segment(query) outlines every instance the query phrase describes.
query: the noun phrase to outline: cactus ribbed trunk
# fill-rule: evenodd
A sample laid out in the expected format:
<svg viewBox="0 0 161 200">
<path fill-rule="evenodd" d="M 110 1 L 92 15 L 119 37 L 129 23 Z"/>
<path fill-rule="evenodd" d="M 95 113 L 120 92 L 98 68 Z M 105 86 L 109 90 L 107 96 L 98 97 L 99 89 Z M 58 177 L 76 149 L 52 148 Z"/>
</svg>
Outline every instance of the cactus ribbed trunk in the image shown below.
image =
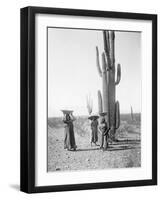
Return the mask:
<svg viewBox="0 0 161 200">
<path fill-rule="evenodd" d="M 109 106 L 108 97 L 108 91 L 109 93 L 108 84 L 108 78 L 107 74 L 108 75 L 106 71 L 106 66 L 105 55 L 103 52 L 102 57 L 102 84 L 103 100 L 103 111 L 108 113 L 109 108 L 108 104 Z M 106 120 L 108 123 L 108 115 L 106 115 Z"/>
<path fill-rule="evenodd" d="M 114 71 L 112 69 L 111 71 L 113 71 L 112 73 L 109 73 L 109 90 L 108 94 L 110 95 L 108 95 L 109 101 L 109 121 L 110 127 L 115 126 L 115 84 L 114 79 L 115 81 L 114 73 L 115 75 Z"/>
</svg>

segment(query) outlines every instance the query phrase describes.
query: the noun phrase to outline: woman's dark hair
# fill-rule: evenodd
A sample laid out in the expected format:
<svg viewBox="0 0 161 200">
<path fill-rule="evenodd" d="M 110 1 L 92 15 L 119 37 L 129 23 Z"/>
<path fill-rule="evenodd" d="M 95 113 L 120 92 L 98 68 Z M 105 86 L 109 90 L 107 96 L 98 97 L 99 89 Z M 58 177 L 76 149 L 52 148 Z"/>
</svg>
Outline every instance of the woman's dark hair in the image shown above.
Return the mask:
<svg viewBox="0 0 161 200">
<path fill-rule="evenodd" d="M 105 117 L 101 117 L 100 123 L 104 123 L 105 121 Z"/>
<path fill-rule="evenodd" d="M 66 120 L 70 120 L 71 118 L 69 114 L 66 114 Z"/>
</svg>

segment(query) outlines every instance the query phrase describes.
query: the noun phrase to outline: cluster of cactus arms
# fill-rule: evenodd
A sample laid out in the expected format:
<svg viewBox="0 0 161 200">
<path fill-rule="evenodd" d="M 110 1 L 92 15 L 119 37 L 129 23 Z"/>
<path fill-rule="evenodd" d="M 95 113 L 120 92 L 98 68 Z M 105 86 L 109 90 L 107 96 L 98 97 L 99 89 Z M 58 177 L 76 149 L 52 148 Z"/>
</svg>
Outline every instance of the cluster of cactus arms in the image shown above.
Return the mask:
<svg viewBox="0 0 161 200">
<path fill-rule="evenodd" d="M 113 31 L 108 31 L 104 30 L 103 33 L 104 51 L 101 56 L 102 56 L 102 69 L 100 66 L 99 55 L 99 51 L 97 46 L 96 49 L 96 63 L 98 71 L 99 74 L 102 79 L 102 94 L 101 96 L 101 91 L 98 91 L 98 103 L 99 113 L 106 112 L 107 112 L 106 119 L 107 123 L 111 130 L 110 133 L 112 141 L 113 140 L 115 140 L 115 133 L 117 128 L 119 128 L 120 122 L 120 114 L 119 103 L 116 99 L 116 85 L 118 85 L 120 81 L 121 77 L 121 67 L 119 63 L 117 66 L 117 72 L 116 81 L 115 78 L 115 50 L 115 32 Z"/>
</svg>

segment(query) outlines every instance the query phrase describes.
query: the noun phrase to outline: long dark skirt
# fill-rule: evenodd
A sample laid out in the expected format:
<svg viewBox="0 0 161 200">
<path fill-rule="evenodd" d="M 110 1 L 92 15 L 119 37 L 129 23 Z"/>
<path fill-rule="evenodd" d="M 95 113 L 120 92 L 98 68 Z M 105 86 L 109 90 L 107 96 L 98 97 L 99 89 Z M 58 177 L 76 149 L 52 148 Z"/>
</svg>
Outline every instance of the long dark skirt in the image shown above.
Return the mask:
<svg viewBox="0 0 161 200">
<path fill-rule="evenodd" d="M 109 139 L 108 135 L 104 135 L 102 132 L 101 139 L 101 148 L 107 149 L 108 147 L 108 137 Z"/>
<path fill-rule="evenodd" d="M 92 132 L 91 135 L 92 133 L 91 138 L 91 143 L 96 143 L 98 140 L 98 127 L 97 129 L 98 125 L 98 121 L 97 120 L 93 120 L 91 123 L 91 128 Z"/>
<path fill-rule="evenodd" d="M 69 150 L 74 149 L 76 149 L 75 137 L 74 134 L 73 124 L 74 123 L 70 122 L 66 124 L 65 127 L 65 133 L 64 144 L 64 148 Z"/>
<path fill-rule="evenodd" d="M 95 143 L 98 141 L 98 135 L 97 128 L 93 127 L 92 129 L 91 142 L 92 144 L 92 142 Z"/>
</svg>

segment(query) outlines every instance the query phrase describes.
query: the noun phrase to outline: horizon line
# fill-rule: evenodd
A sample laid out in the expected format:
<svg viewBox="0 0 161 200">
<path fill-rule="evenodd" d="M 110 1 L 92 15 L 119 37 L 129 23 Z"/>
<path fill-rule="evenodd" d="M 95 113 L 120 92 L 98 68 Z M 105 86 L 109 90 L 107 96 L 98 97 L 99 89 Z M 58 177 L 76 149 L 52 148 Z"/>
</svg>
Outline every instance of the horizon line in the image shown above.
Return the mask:
<svg viewBox="0 0 161 200">
<path fill-rule="evenodd" d="M 54 118 L 59 117 L 63 117 L 63 115 L 59 116 L 48 116 L 48 118 Z M 90 115 L 75 115 L 73 116 L 80 117 L 86 117 Z M 131 115 L 131 113 L 120 113 L 120 115 Z M 141 114 L 141 112 L 135 112 L 137 113 L 132 113 L 135 114 Z"/>
</svg>

